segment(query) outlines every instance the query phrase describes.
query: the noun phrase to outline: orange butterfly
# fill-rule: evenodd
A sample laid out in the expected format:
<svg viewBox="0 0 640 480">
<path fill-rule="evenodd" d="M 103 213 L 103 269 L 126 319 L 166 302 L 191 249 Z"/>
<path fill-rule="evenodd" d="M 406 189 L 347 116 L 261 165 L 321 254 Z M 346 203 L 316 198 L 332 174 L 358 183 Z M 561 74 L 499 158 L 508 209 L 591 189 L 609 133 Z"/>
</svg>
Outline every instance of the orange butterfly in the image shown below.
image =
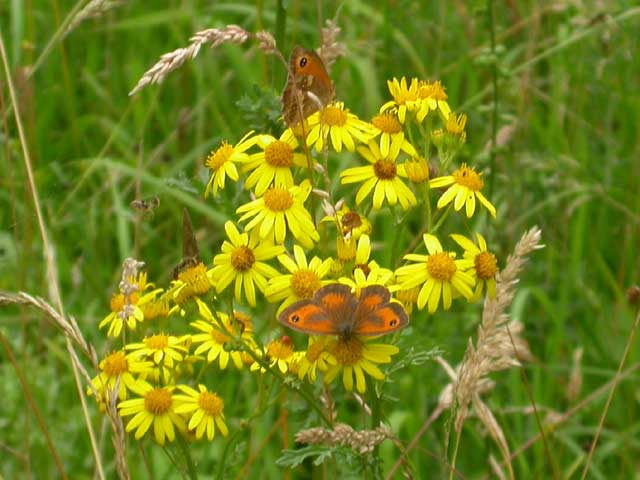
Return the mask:
<svg viewBox="0 0 640 480">
<path fill-rule="evenodd" d="M 335 93 L 334 85 L 329 76 L 322 60 L 314 51 L 306 49 L 300 46 L 295 46 L 289 61 L 288 79 L 282 95 L 283 115 L 286 124 L 291 127 L 328 104 L 333 100 Z"/>
<path fill-rule="evenodd" d="M 380 285 L 367 286 L 362 289 L 359 298 L 352 294 L 349 286 L 338 284 L 331 284 L 318 289 L 313 298 L 299 301 L 285 309 L 279 316 L 279 321 L 290 328 L 309 334 L 322 335 L 339 335 L 345 338 L 353 336 L 382 335 L 387 334 L 405 327 L 409 320 L 407 315 L 400 303 L 390 302 L 391 296 L 388 289 Z"/>
</svg>

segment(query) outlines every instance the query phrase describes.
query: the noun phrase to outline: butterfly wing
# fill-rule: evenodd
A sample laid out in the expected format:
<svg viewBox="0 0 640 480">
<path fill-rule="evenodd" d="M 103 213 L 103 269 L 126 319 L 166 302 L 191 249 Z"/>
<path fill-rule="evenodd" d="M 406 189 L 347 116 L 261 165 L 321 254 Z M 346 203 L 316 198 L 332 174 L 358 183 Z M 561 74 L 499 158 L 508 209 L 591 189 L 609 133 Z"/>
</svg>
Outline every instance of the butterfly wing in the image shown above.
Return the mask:
<svg viewBox="0 0 640 480">
<path fill-rule="evenodd" d="M 288 79 L 282 95 L 283 117 L 288 126 L 293 126 L 319 109 L 330 102 L 334 98 L 335 89 L 322 60 L 314 51 L 308 50 L 296 45 L 289 60 Z"/>
<path fill-rule="evenodd" d="M 351 329 L 357 302 L 347 285 L 332 284 L 321 288 L 317 291 L 312 299 L 302 300 L 291 305 L 280 314 L 279 321 L 285 325 L 295 330 L 310 334 L 323 335 L 339 335 Z"/>
<path fill-rule="evenodd" d="M 353 333 L 357 335 L 380 335 L 387 334 L 405 327 L 408 323 L 409 319 L 404 309 L 399 303 L 391 302 L 391 296 L 388 289 L 380 285 L 372 285 L 362 289 L 358 304 L 354 316 L 354 328 Z"/>
</svg>

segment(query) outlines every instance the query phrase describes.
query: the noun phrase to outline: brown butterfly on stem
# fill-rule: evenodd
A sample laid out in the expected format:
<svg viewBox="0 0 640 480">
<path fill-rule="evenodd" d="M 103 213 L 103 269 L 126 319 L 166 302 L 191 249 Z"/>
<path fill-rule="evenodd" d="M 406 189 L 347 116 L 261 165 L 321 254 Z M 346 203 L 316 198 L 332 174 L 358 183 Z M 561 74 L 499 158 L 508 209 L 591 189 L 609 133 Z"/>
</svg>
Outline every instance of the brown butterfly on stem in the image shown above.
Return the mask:
<svg viewBox="0 0 640 480">
<path fill-rule="evenodd" d="M 201 261 L 199 249 L 195 236 L 190 216 L 187 209 L 184 207 L 183 214 L 183 253 L 182 260 L 177 264 L 173 270 L 172 275 L 174 279 L 177 279 L 179 274 L 185 270 L 196 265 Z"/>
<path fill-rule="evenodd" d="M 282 95 L 283 116 L 286 123 L 290 128 L 324 107 L 334 99 L 335 89 L 322 60 L 318 54 L 311 50 L 306 49 L 300 46 L 295 46 L 289 61 L 288 79 Z"/>
<path fill-rule="evenodd" d="M 400 304 L 391 301 L 391 294 L 386 287 L 379 285 L 372 285 L 362 288 L 360 296 L 356 297 L 349 286 L 340 284 L 329 284 L 317 290 L 313 298 L 299 301 L 290 306 L 279 315 L 279 322 L 293 329 L 304 333 L 316 335 L 338 335 L 346 339 L 352 336 L 371 336 L 387 334 L 398 330 L 406 326 L 409 322 L 407 314 Z"/>
</svg>

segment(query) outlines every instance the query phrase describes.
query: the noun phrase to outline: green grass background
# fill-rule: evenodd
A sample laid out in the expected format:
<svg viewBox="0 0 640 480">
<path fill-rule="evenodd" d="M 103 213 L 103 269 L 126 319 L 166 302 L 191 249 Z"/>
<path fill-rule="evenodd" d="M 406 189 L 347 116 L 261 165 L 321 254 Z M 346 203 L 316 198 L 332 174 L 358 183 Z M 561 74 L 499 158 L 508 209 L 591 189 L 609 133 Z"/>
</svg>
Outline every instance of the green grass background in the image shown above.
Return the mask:
<svg viewBox="0 0 640 480">
<path fill-rule="evenodd" d="M 87 21 L 42 53 L 75 2 L 63 0 L 0 1 L 0 23 L 35 170 L 35 178 L 52 244 L 65 307 L 102 354 L 108 348 L 96 325 L 107 314 L 110 295 L 117 287 L 122 259 L 132 254 L 147 261 L 149 276 L 163 285 L 181 254 L 180 228 L 182 207 L 189 206 L 205 260 L 210 262 L 221 242 L 222 223 L 234 214 L 226 203 L 202 199 L 206 177 L 201 161 L 224 138 L 235 142 L 245 134 L 248 123 L 236 103 L 246 94 L 267 114 L 285 82 L 283 66 L 251 46 L 204 48 L 196 59 L 170 75 L 161 86 L 150 86 L 131 99 L 127 93 L 161 54 L 185 45 L 196 30 L 235 23 L 251 31 L 266 29 L 276 33 L 285 56 L 296 43 L 318 46 L 318 12 L 324 20 L 337 14 L 348 53 L 331 71 L 339 97 L 360 117 L 369 119 L 388 96 L 386 79 L 403 76 L 442 80 L 453 108 L 469 115 L 464 160 L 487 170 L 499 219 L 475 222 L 503 261 L 523 232 L 535 224 L 541 227 L 546 248 L 532 255 L 510 313 L 526 325 L 525 335 L 536 358 L 525 370 L 540 415 L 566 412 L 580 400 L 567 400 L 566 389 L 574 350 L 584 349 L 582 399 L 613 378 L 635 317 L 623 293 L 640 275 L 640 6 L 634 1 L 492 2 L 493 22 L 483 1 L 285 2 L 286 28 L 276 28 L 277 6 L 274 2 L 177 1 L 129 2 L 98 19 Z M 63 337 L 32 310 L 3 307 L 0 311 L 0 328 L 25 377 L 70 478 L 92 478 L 93 461 Z M 248 456 L 257 455 L 246 474 L 247 478 L 281 478 L 286 470 L 274 464 L 284 446 L 280 432 L 257 450 L 279 416 L 279 401 L 290 398 L 289 442 L 297 429 L 317 424 L 296 396 L 269 391 L 273 404 L 243 427 L 265 386 L 257 386 L 253 376 L 233 374 L 231 379 L 220 378 L 217 389 L 228 401 L 226 411 L 233 437 L 192 447 L 201 477 L 237 475 Z M 1 75 L 0 169 L 0 289 L 49 296 L 42 246 L 5 79 Z M 0 357 L 0 473 L 7 478 L 59 475 L 5 348 Z M 540 441 L 513 460 L 516 478 L 578 478 L 607 396 L 603 393 L 587 403 L 547 437 L 552 458 L 547 457 Z M 640 468 L 638 371 L 617 386 L 588 478 L 632 478 Z M 398 371 L 385 388 L 384 416 L 402 441 L 408 442 L 435 406 L 447 375 L 432 361 Z M 481 306 L 456 304 L 450 313 L 413 317 L 413 331 L 425 351 L 438 346 L 453 365 L 461 360 L 468 337 L 475 334 Z M 513 413 L 512 408 L 531 406 L 520 371 L 494 375 L 498 386 L 486 399 L 503 428 L 512 451 L 539 432 L 533 416 Z M 461 478 L 483 478 L 491 472 L 486 458 L 500 453 L 473 418 L 464 427 L 457 464 Z M 416 478 L 447 477 L 444 440 L 448 426 L 446 414 L 427 433 L 409 457 Z M 155 478 L 173 478 L 178 474 L 162 451 L 147 440 L 142 445 Z M 153 217 L 138 223 L 128 205 L 133 198 L 159 195 L 162 204 Z M 114 476 L 109 430 L 91 404 L 109 478 Z M 300 478 L 331 478 L 336 464 L 314 469 L 307 461 L 291 475 Z M 134 478 L 145 478 L 148 471 L 134 442 L 130 442 L 130 467 Z M 496 152 L 493 172 L 488 148 L 495 127 L 510 132 Z M 359 429 L 363 422 L 353 401 L 344 397 L 341 414 Z M 399 454 L 390 442 L 381 448 L 381 471 L 386 473 Z M 392 241 L 393 229 L 378 228 L 378 246 Z M 492 78 L 498 72 L 497 124 L 493 122 L 494 100 Z M 626 367 L 638 366 L 637 339 L 627 358 Z M 362 466 L 340 464 L 357 479 Z M 491 54 L 490 29 L 495 28 L 497 49 Z M 385 261 L 384 248 L 374 254 Z M 239 190 L 227 196 L 238 201 Z"/>
</svg>

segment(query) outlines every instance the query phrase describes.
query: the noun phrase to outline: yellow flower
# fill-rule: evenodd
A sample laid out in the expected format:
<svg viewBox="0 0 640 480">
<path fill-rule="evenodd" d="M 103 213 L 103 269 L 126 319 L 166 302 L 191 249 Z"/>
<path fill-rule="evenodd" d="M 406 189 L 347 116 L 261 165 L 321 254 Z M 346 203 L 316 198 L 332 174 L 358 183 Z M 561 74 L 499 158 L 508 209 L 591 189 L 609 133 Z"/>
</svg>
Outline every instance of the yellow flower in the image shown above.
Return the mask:
<svg viewBox="0 0 640 480">
<path fill-rule="evenodd" d="M 417 92 L 418 96 L 422 101 L 422 106 L 421 110 L 417 116 L 417 120 L 421 122 L 429 111 L 438 110 L 444 120 L 448 121 L 451 111 L 450 107 L 447 102 L 447 95 L 440 81 L 429 82 L 425 81 L 421 81 Z M 428 107 L 428 110 L 424 107 Z"/>
<path fill-rule="evenodd" d="M 123 400 L 127 399 L 127 391 L 132 389 L 135 385 L 136 381 L 134 374 L 142 374 L 149 373 L 152 367 L 151 362 L 141 360 L 131 356 L 126 356 L 124 351 L 120 350 L 111 353 L 99 362 L 100 373 L 92 379 L 92 383 L 99 395 L 98 401 L 104 401 L 109 399 L 108 391 L 114 390 L 119 377 L 118 399 Z M 88 389 L 88 393 L 92 393 L 92 389 Z"/>
<path fill-rule="evenodd" d="M 293 259 L 287 254 L 278 255 L 278 260 L 289 273 L 277 276 L 271 279 L 265 291 L 265 296 L 269 302 L 278 302 L 284 300 L 277 310 L 278 314 L 288 306 L 301 299 L 312 298 L 315 292 L 322 286 L 327 284 L 329 280 L 322 280 L 329 273 L 331 266 L 331 259 L 322 260 L 315 256 L 308 262 L 303 248 L 298 245 L 294 245 Z"/>
<path fill-rule="evenodd" d="M 213 195 L 217 195 L 219 189 L 224 189 L 227 175 L 232 181 L 236 181 L 240 178 L 235 163 L 245 162 L 248 158 L 246 151 L 256 143 L 257 137 L 252 136 L 254 132 L 250 130 L 234 147 L 225 141 L 214 151 L 211 152 L 205 163 L 205 164 L 212 172 L 210 179 L 206 187 L 205 194 L 205 199 L 211 190 L 213 190 Z"/>
<path fill-rule="evenodd" d="M 358 151 L 371 165 L 346 169 L 341 174 L 341 184 L 347 184 L 363 182 L 356 195 L 356 204 L 360 204 L 373 190 L 373 209 L 380 209 L 385 199 L 393 206 L 399 203 L 404 210 L 417 203 L 415 195 L 399 178 L 407 176 L 404 164 L 396 165 L 396 156 L 383 157 L 377 142 L 372 142 L 366 147 L 359 147 Z"/>
<path fill-rule="evenodd" d="M 471 240 L 461 235 L 455 234 L 450 235 L 465 251 L 462 257 L 473 261 L 473 265 L 469 272 L 476 282 L 473 300 L 479 299 L 482 295 L 484 286 L 486 285 L 489 298 L 494 298 L 496 291 L 496 282 L 495 277 L 498 271 L 497 262 L 495 255 L 488 251 L 486 242 L 484 238 L 480 233 L 476 233 L 477 245 Z"/>
<path fill-rule="evenodd" d="M 350 209 L 341 199 L 334 207 L 327 202 L 323 202 L 323 209 L 327 215 L 320 220 L 321 223 L 331 221 L 341 230 L 341 234 L 345 237 L 349 237 L 358 240 L 362 234 L 370 234 L 372 230 L 371 224 L 367 218 Z"/>
<path fill-rule="evenodd" d="M 172 297 L 176 304 L 181 305 L 194 296 L 202 295 L 208 292 L 214 286 L 207 273 L 207 269 L 203 262 L 198 262 L 179 272 L 177 280 L 172 282 L 172 286 L 170 290 Z"/>
<path fill-rule="evenodd" d="M 277 366 L 281 373 L 287 373 L 290 364 L 295 358 L 295 352 L 291 340 L 288 336 L 284 336 L 279 339 L 274 340 L 269 343 L 262 359 L 268 363 L 270 368 L 273 368 Z M 255 361 L 250 368 L 251 371 L 259 370 L 263 374 L 266 370 L 260 362 Z"/>
<path fill-rule="evenodd" d="M 411 182 L 415 184 L 419 184 L 424 183 L 428 181 L 430 176 L 430 170 L 428 162 L 424 158 L 416 156 L 405 162 L 405 169 L 408 178 Z"/>
<path fill-rule="evenodd" d="M 120 415 L 124 417 L 134 415 L 127 423 L 126 431 L 129 432 L 135 429 L 135 439 L 140 440 L 153 424 L 153 431 L 157 444 L 165 445 L 165 438 L 172 442 L 175 438 L 175 426 L 181 431 L 186 431 L 186 425 L 181 416 L 175 412 L 176 404 L 173 394 L 174 386 L 154 387 L 145 381 L 136 383 L 135 391 L 141 397 L 124 401 L 119 404 Z"/>
<path fill-rule="evenodd" d="M 225 438 L 228 434 L 228 429 L 223 415 L 224 402 L 216 393 L 208 391 L 204 385 L 198 384 L 198 391 L 186 385 L 179 385 L 178 389 L 184 393 L 184 395 L 179 394 L 174 396 L 176 404 L 175 412 L 179 414 L 184 414 L 189 415 L 188 429 L 191 431 L 195 430 L 195 435 L 197 439 L 201 439 L 205 432 L 209 441 L 214 438 L 216 427 Z"/>
<path fill-rule="evenodd" d="M 362 235 L 357 243 L 354 260 L 355 264 L 352 271 L 352 278 L 342 277 L 339 280 L 340 283 L 348 285 L 354 290 L 358 290 L 368 285 L 386 285 L 393 277 L 393 271 L 380 267 L 374 259 L 370 261 L 371 247 L 369 235 Z"/>
<path fill-rule="evenodd" d="M 109 324 L 108 336 L 113 337 L 119 336 L 125 323 L 130 330 L 135 330 L 137 323 L 144 321 L 144 316 L 141 306 L 154 300 L 156 296 L 163 289 L 156 289 L 143 294 L 144 291 L 155 286 L 151 283 L 147 283 L 147 276 L 146 272 L 141 272 L 137 278 L 130 277 L 123 287 L 125 291 L 113 295 L 110 304 L 111 312 L 99 324 L 100 329 Z"/>
<path fill-rule="evenodd" d="M 363 394 L 366 390 L 365 374 L 377 380 L 384 380 L 385 376 L 377 365 L 391 362 L 391 356 L 398 353 L 399 349 L 395 346 L 387 344 L 371 344 L 362 337 L 352 336 L 347 338 L 341 337 L 330 339 L 327 349 L 336 360 L 335 365 L 330 365 L 324 376 L 324 383 L 329 385 L 342 371 L 342 378 L 345 389 L 349 391 L 353 390 L 355 376 L 356 391 Z"/>
<path fill-rule="evenodd" d="M 325 336 L 316 337 L 310 336 L 308 340 L 308 346 L 306 351 L 297 352 L 296 356 L 297 370 L 297 375 L 301 381 L 306 377 L 312 382 L 316 381 L 318 371 L 325 372 L 331 366 L 336 365 L 336 359 L 325 349 L 329 338 Z"/>
<path fill-rule="evenodd" d="M 373 130 L 370 124 L 361 120 L 355 115 L 350 113 L 349 109 L 345 109 L 343 102 L 334 102 L 326 107 L 321 111 L 316 112 L 308 118 L 309 132 L 307 139 L 307 146 L 315 145 L 316 152 L 322 152 L 325 139 L 330 136 L 333 149 L 341 153 L 343 144 L 348 151 L 355 151 L 355 140 L 362 143 L 366 143 L 373 137 Z"/>
<path fill-rule="evenodd" d="M 396 298 L 403 306 L 408 315 L 411 315 L 414 306 L 417 302 L 418 297 L 420 290 L 420 285 L 412 288 L 406 289 L 401 289 L 395 290 L 394 294 Z"/>
<path fill-rule="evenodd" d="M 235 212 L 242 215 L 238 221 L 242 222 L 251 219 L 245 226 L 245 232 L 251 232 L 255 229 L 259 231 L 259 235 L 262 240 L 267 240 L 277 244 L 283 244 L 286 238 L 287 229 L 291 232 L 297 241 L 306 248 L 312 248 L 315 242 L 319 241 L 319 236 L 310 213 L 305 209 L 304 204 L 310 193 L 312 188 L 308 180 L 304 180 L 299 186 L 285 187 L 272 187 L 267 189 L 262 197 L 239 207 Z"/>
<path fill-rule="evenodd" d="M 137 357 L 143 357 L 152 360 L 155 365 L 173 368 L 174 362 L 181 362 L 188 351 L 184 344 L 189 340 L 189 336 L 178 337 L 162 333 L 158 333 L 144 338 L 142 342 L 127 344 L 125 348 L 132 351 L 131 355 Z"/>
<path fill-rule="evenodd" d="M 390 110 L 396 112 L 399 120 L 404 125 L 407 112 L 419 112 L 422 116 L 423 103 L 419 97 L 418 92 L 420 85 L 420 81 L 416 78 L 412 78 L 409 86 L 405 77 L 402 77 L 399 82 L 394 76 L 393 80 L 387 81 L 388 89 L 394 99 L 387 102 L 380 107 L 380 112 L 383 113 Z"/>
<path fill-rule="evenodd" d="M 170 311 L 170 307 L 169 303 L 170 297 L 167 292 L 163 292 L 159 297 L 141 305 L 140 306 L 141 311 L 143 312 L 144 320 L 149 321 L 159 317 L 165 318 L 169 315 Z"/>
<path fill-rule="evenodd" d="M 268 279 L 278 275 L 278 271 L 264 262 L 284 252 L 284 248 L 280 246 L 275 246 L 268 242 L 260 242 L 256 235 L 250 236 L 246 233 L 240 234 L 233 222 L 229 221 L 224 224 L 229 240 L 224 242 L 221 248 L 222 252 L 214 257 L 214 268 L 208 272 L 216 285 L 216 290 L 219 294 L 235 279 L 234 291 L 235 299 L 241 303 L 243 290 L 250 306 L 256 306 L 255 286 L 263 293 L 267 285 Z"/>
<path fill-rule="evenodd" d="M 454 171 L 452 175 L 439 177 L 430 181 L 430 188 L 437 188 L 451 185 L 439 199 L 437 205 L 438 208 L 443 208 L 454 200 L 454 210 L 459 211 L 465 204 L 467 217 L 470 218 L 475 211 L 476 203 L 476 198 L 484 205 L 492 216 L 496 218 L 496 209 L 486 198 L 481 192 L 484 183 L 480 175 L 472 168 L 463 163 L 460 168 Z"/>
<path fill-rule="evenodd" d="M 397 269 L 396 278 L 402 290 L 409 289 L 422 284 L 417 300 L 417 305 L 420 310 L 428 303 L 428 313 L 433 313 L 437 310 L 441 297 L 445 311 L 451 307 L 454 292 L 459 292 L 468 300 L 472 298 L 474 281 L 471 275 L 465 271 L 471 267 L 472 262 L 468 259 L 454 260 L 456 253 L 444 251 L 439 241 L 434 235 L 424 234 L 423 239 L 428 251 L 429 255 L 408 254 L 403 258 L 417 263 L 403 266 Z"/>
<path fill-rule="evenodd" d="M 375 129 L 375 135 L 380 137 L 379 145 L 382 157 L 393 156 L 390 152 L 401 150 L 411 156 L 417 156 L 417 153 L 412 145 L 405 137 L 402 125 L 398 119 L 396 114 L 391 112 L 385 112 L 374 117 L 371 122 Z"/>
<path fill-rule="evenodd" d="M 228 342 L 236 339 L 238 332 L 234 321 L 230 320 L 228 315 L 218 312 L 214 316 L 206 304 L 199 299 L 196 299 L 200 315 L 204 320 L 200 319 L 189 324 L 201 332 L 192 336 L 192 342 L 201 344 L 195 350 L 195 355 L 207 353 L 206 359 L 210 363 L 214 363 L 218 358 L 220 369 L 226 369 L 230 358 L 235 366 L 240 369 L 243 365 L 241 351 L 228 349 Z M 249 330 L 245 330 L 242 335 L 243 340 L 249 343 L 254 343 Z"/>
<path fill-rule="evenodd" d="M 249 155 L 243 167 L 243 172 L 252 171 L 245 182 L 245 189 L 255 188 L 255 194 L 260 197 L 272 184 L 277 187 L 290 187 L 294 185 L 291 167 L 295 165 L 302 167 L 307 167 L 307 157 L 303 154 L 294 152 L 298 145 L 298 140 L 289 128 L 277 139 L 270 135 L 261 135 L 257 137 L 256 143 L 263 151 Z"/>
</svg>

